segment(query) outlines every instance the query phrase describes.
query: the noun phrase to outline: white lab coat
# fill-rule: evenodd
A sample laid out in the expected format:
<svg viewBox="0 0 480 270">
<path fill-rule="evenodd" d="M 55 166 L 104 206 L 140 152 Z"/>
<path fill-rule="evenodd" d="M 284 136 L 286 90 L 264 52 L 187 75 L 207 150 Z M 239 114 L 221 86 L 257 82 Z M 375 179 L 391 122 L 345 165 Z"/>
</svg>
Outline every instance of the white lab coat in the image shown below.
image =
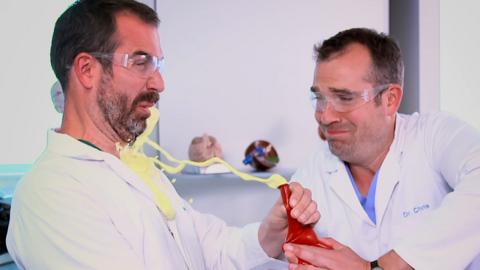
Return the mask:
<svg viewBox="0 0 480 270">
<path fill-rule="evenodd" d="M 7 239 L 8 250 L 20 269 L 173 269 L 203 270 L 208 269 L 249 269 L 270 260 L 258 243 L 258 223 L 241 228 L 228 227 L 214 216 L 198 213 L 176 193 L 169 181 L 163 174 L 158 183 L 171 199 L 176 211 L 175 223 L 178 230 L 177 236 L 185 250 L 185 259 L 171 234 L 164 218 L 155 205 L 150 191 L 137 176 L 117 158 L 107 153 L 99 151 L 68 136 L 51 131 L 48 135 L 48 147 L 27 175 L 18 184 L 14 195 L 9 229 Z"/>
<path fill-rule="evenodd" d="M 317 201 L 321 217 L 315 228 L 319 235 L 332 237 L 351 248 L 363 258 L 372 261 L 393 249 L 412 266 L 416 269 L 454 270 L 459 269 L 480 269 L 480 136 L 479 132 L 453 117 L 442 113 L 427 115 L 397 115 L 395 137 L 387 156 L 380 169 L 376 190 L 375 206 L 377 225 L 372 222 L 360 204 L 348 176 L 343 162 L 331 153 L 326 142 L 321 142 L 319 148 L 304 166 L 293 175 L 292 179 L 312 190 L 314 200 Z M 467 266 L 475 260 L 474 264 Z"/>
</svg>

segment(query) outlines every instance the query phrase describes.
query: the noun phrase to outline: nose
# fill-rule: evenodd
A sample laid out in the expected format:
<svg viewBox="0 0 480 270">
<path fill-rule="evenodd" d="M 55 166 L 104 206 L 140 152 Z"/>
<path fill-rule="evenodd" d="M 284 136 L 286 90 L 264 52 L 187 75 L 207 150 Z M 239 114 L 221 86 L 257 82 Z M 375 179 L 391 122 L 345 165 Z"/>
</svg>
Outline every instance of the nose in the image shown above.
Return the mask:
<svg viewBox="0 0 480 270">
<path fill-rule="evenodd" d="M 315 113 L 315 117 L 318 123 L 322 125 L 329 125 L 333 123 L 341 121 L 338 113 L 329 102 L 327 102 L 323 110 L 317 110 Z"/>
<path fill-rule="evenodd" d="M 162 76 L 159 70 L 156 70 L 149 78 L 146 85 L 147 89 L 152 91 L 161 92 L 164 90 L 164 81 Z"/>
</svg>

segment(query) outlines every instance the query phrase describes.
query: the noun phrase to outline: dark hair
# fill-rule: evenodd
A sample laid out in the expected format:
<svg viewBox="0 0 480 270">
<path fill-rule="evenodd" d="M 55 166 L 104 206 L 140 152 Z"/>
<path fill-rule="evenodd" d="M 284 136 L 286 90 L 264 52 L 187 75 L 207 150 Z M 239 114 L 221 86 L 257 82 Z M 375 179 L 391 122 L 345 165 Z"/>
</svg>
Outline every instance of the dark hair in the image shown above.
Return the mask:
<svg viewBox="0 0 480 270">
<path fill-rule="evenodd" d="M 118 42 L 116 38 L 116 15 L 124 11 L 137 16 L 146 23 L 157 26 L 159 22 L 158 16 L 155 11 L 146 5 L 132 0 L 78 0 L 73 4 L 57 19 L 53 34 L 50 53 L 50 57 L 52 68 L 65 93 L 68 86 L 68 72 L 73 63 L 74 58 L 81 52 L 92 52 L 113 53 L 118 46 Z M 98 60 L 107 71 L 111 71 L 111 62 L 106 59 L 99 58 Z"/>
<path fill-rule="evenodd" d="M 396 83 L 403 85 L 404 68 L 400 48 L 394 39 L 385 34 L 376 32 L 375 30 L 364 28 L 352 28 L 338 33 L 334 36 L 324 41 L 320 44 L 315 45 L 314 49 L 317 63 L 328 59 L 338 53 L 342 53 L 350 44 L 357 43 L 363 45 L 369 50 L 373 64 L 371 78 L 369 78 L 374 85 L 379 85 L 392 83 Z"/>
</svg>

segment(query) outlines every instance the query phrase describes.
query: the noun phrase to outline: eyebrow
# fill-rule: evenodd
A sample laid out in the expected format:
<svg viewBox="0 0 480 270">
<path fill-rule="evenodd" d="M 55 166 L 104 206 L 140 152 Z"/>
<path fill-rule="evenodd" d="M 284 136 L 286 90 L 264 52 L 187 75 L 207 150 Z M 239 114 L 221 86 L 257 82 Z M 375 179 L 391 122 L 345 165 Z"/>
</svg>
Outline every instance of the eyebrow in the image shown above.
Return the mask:
<svg viewBox="0 0 480 270">
<path fill-rule="evenodd" d="M 133 51 L 132 55 L 150 55 L 150 54 L 142 50 L 139 50 L 134 52 Z"/>
<path fill-rule="evenodd" d="M 162 54 L 162 56 L 155 56 L 149 53 L 142 50 L 138 50 L 140 51 L 136 51 L 131 54 L 131 55 L 135 56 L 137 55 L 141 55 L 153 57 L 157 57 L 159 60 L 163 60 L 165 58 Z"/>
<path fill-rule="evenodd" d="M 328 91 L 333 93 L 338 94 L 350 95 L 355 94 L 355 92 L 349 89 L 343 88 L 336 88 L 330 87 L 329 86 Z M 310 91 L 314 93 L 319 92 L 320 92 L 320 90 L 319 88 L 315 86 L 311 86 L 310 89 Z"/>
<path fill-rule="evenodd" d="M 343 88 L 329 88 L 330 91 L 337 94 L 351 95 L 356 93 L 356 92 L 349 89 Z"/>
</svg>

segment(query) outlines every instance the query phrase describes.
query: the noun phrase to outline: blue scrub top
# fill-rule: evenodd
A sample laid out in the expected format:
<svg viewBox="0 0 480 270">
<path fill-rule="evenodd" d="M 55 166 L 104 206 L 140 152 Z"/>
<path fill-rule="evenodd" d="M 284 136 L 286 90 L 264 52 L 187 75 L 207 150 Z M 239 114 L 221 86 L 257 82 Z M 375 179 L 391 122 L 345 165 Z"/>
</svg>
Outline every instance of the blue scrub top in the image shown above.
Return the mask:
<svg viewBox="0 0 480 270">
<path fill-rule="evenodd" d="M 361 205 L 366 212 L 371 221 L 375 224 L 376 224 L 375 204 L 375 200 L 376 188 L 379 171 L 379 170 L 375 173 L 374 177 L 369 189 L 368 193 L 366 197 L 361 194 L 348 166 L 345 164 L 346 169 L 348 173 L 350 180 Z"/>
</svg>

